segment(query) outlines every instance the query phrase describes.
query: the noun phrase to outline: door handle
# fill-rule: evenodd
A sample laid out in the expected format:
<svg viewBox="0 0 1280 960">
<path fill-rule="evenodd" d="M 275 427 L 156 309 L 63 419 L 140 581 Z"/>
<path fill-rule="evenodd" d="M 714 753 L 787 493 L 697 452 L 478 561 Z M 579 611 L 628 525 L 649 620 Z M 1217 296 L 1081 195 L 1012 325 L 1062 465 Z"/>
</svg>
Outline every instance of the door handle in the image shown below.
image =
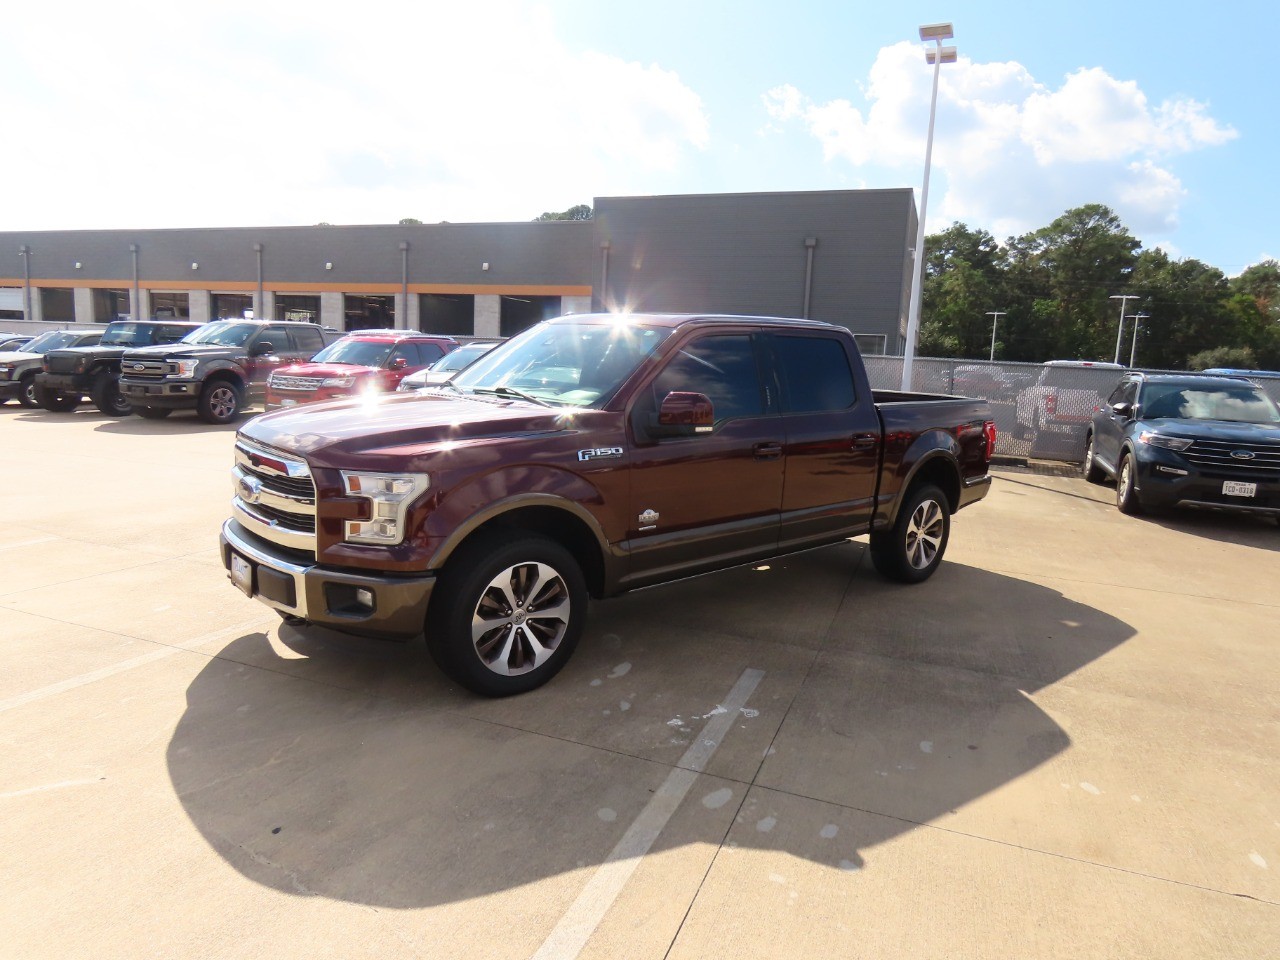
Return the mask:
<svg viewBox="0 0 1280 960">
<path fill-rule="evenodd" d="M 879 445 L 880 439 L 879 435 L 875 434 L 860 434 L 853 437 L 851 443 L 851 449 L 856 450 L 866 450 L 873 449 Z"/>
<path fill-rule="evenodd" d="M 773 442 L 762 442 L 753 445 L 753 455 L 756 460 L 775 460 L 781 458 L 782 454 L 782 447 L 781 443 Z"/>
</svg>

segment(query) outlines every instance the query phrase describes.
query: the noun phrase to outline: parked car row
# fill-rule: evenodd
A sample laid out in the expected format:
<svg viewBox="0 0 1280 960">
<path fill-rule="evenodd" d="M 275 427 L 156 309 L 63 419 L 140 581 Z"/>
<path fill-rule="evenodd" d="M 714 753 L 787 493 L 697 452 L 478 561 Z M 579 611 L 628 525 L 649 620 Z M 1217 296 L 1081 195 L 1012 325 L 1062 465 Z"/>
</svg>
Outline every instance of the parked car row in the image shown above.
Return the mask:
<svg viewBox="0 0 1280 960">
<path fill-rule="evenodd" d="M 493 345 L 467 344 L 464 355 L 427 379 L 431 367 L 446 359 L 460 347 L 455 338 L 402 330 L 366 330 L 343 334 L 305 322 L 231 320 L 200 324 L 168 319 L 111 322 L 104 329 L 51 331 L 0 355 L 0 402 L 14 398 L 24 405 L 64 413 L 75 409 L 88 397 L 104 414 L 120 417 L 135 413 L 150 420 L 169 416 L 175 409 L 192 409 L 204 421 L 219 424 L 235 421 L 248 403 L 262 401 L 271 409 L 370 392 L 394 392 L 406 377 L 420 374 L 424 385 L 444 381 Z"/>
</svg>

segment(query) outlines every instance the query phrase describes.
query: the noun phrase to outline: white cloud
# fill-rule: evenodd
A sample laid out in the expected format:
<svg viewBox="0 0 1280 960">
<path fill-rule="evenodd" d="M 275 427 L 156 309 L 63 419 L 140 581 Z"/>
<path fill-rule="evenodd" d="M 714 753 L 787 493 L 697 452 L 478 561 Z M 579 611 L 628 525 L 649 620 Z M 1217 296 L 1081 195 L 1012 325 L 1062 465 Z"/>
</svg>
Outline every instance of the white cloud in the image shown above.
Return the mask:
<svg viewBox="0 0 1280 960">
<path fill-rule="evenodd" d="M 1099 68 L 1083 68 L 1069 75 L 1057 89 L 1049 89 L 1018 63 L 976 63 L 964 57 L 941 70 L 937 109 L 929 229 L 935 230 L 956 219 L 988 228 L 999 238 L 1045 224 L 1064 210 L 1088 201 L 1108 203 L 1135 231 L 1172 229 L 1186 191 L 1170 164 L 1175 155 L 1226 143 L 1238 135 L 1213 119 L 1204 104 L 1190 99 L 1169 100 L 1153 107 L 1135 82 L 1115 79 Z M 922 168 L 932 77 L 916 44 L 902 43 L 882 49 L 871 69 L 863 109 L 844 99 L 818 104 L 790 85 L 779 87 L 764 95 L 764 109 L 775 125 L 802 124 L 821 145 L 824 159 L 916 178 Z"/>
<path fill-rule="evenodd" d="M 483 5 L 383 2 L 357 7 L 325 0 L 308 4 L 230 1 L 212 5 L 26 5 L 6 13 L 7 56 L 0 63 L 0 113 L 24 147 L 4 159 L 8 181 L 24 183 L 22 194 L 6 196 L 5 221 L 11 227 L 155 226 L 330 222 L 384 222 L 406 216 L 435 220 L 524 219 L 610 193 L 645 192 L 710 143 L 709 121 L 699 96 L 672 71 L 595 52 L 567 49 L 546 11 L 524 3 L 497 0 Z"/>
</svg>

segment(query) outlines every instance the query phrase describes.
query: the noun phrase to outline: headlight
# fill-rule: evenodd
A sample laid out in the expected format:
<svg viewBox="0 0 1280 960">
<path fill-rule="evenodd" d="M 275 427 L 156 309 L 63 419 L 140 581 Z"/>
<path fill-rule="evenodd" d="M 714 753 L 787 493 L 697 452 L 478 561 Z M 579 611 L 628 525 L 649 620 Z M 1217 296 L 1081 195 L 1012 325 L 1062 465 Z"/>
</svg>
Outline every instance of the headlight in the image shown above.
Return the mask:
<svg viewBox="0 0 1280 960">
<path fill-rule="evenodd" d="M 370 500 L 370 520 L 344 521 L 344 539 L 349 542 L 388 545 L 402 542 L 405 534 L 405 516 L 410 503 L 429 488 L 429 480 L 426 474 L 380 474 L 342 471 L 346 494 Z"/>
<path fill-rule="evenodd" d="M 1137 438 L 1139 442 L 1154 446 L 1177 451 L 1184 451 L 1192 445 L 1193 440 L 1189 439 L 1169 436 L 1152 431 L 1141 431 Z"/>
<path fill-rule="evenodd" d="M 329 387 L 349 387 L 354 384 L 355 380 L 353 376 L 346 375 L 341 376 L 326 378 L 322 381 L 322 386 Z"/>
<path fill-rule="evenodd" d="M 173 361 L 177 371 L 169 375 L 172 377 L 189 378 L 193 376 L 199 362 L 199 359 L 185 359 Z"/>
<path fill-rule="evenodd" d="M 83 373 L 89 368 L 90 360 L 86 357 L 78 359 L 74 366 L 74 373 Z"/>
</svg>

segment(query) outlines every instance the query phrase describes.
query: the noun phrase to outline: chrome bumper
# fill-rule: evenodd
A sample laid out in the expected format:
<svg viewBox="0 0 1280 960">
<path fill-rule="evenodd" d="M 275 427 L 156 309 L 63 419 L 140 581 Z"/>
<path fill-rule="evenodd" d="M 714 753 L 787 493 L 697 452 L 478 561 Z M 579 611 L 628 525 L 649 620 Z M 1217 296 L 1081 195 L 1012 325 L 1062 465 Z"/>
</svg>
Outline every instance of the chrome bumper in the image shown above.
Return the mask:
<svg viewBox="0 0 1280 960">
<path fill-rule="evenodd" d="M 353 573 L 284 559 L 271 544 L 252 535 L 233 519 L 225 522 L 220 535 L 222 560 L 230 579 L 250 596 L 281 612 L 343 632 L 406 640 L 423 633 L 425 616 L 435 582 L 434 574 L 400 577 Z M 233 577 L 233 556 L 249 564 L 247 588 Z"/>
</svg>

